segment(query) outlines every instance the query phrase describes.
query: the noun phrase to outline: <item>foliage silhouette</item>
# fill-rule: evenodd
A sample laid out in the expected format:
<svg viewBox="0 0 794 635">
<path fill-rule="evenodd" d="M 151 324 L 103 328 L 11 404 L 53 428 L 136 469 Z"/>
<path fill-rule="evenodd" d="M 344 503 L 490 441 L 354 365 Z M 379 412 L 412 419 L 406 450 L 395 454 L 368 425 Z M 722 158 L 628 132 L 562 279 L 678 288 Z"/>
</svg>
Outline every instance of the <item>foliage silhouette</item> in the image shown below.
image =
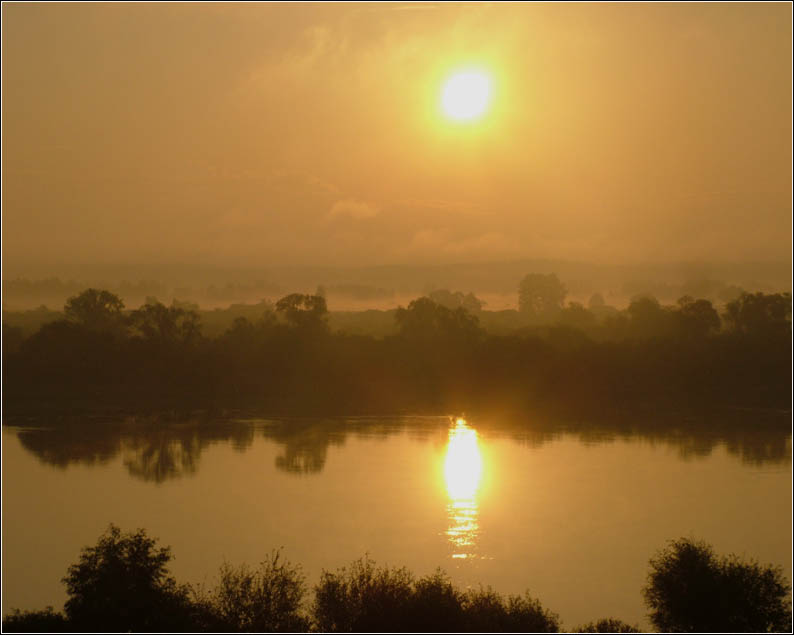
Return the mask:
<svg viewBox="0 0 794 635">
<path fill-rule="evenodd" d="M 422 297 L 411 302 L 407 308 L 398 308 L 395 315 L 395 319 L 398 325 L 400 334 L 405 339 L 417 342 L 428 342 L 442 340 L 452 340 L 456 342 L 472 342 L 478 340 L 483 334 L 477 318 L 461 307 L 454 309 L 441 305 L 426 297 Z"/>
<path fill-rule="evenodd" d="M 540 602 L 530 596 L 528 592 L 523 595 L 510 595 L 506 599 L 489 588 L 476 591 L 470 589 L 466 594 L 463 602 L 467 630 L 473 632 L 559 632 L 559 619 L 557 615 L 543 608 Z"/>
<path fill-rule="evenodd" d="M 568 306 L 560 311 L 558 315 L 558 322 L 563 325 L 586 332 L 592 332 L 597 322 L 596 316 L 590 311 L 586 309 L 582 304 L 574 302 L 570 302 Z"/>
<path fill-rule="evenodd" d="M 554 272 L 548 275 L 533 273 L 525 276 L 521 281 L 519 285 L 518 297 L 519 311 L 534 319 L 541 318 L 548 318 L 553 316 L 562 309 L 567 290 Z"/>
<path fill-rule="evenodd" d="M 463 592 L 456 588 L 441 570 L 418 580 L 404 568 L 376 567 L 373 561 L 366 557 L 356 561 L 348 568 L 339 569 L 336 573 L 324 572 L 315 590 L 313 613 L 317 628 L 324 632 L 555 632 L 560 629 L 557 616 L 543 608 L 539 602 L 528 595 L 503 597 L 490 589 L 471 590 Z"/>
<path fill-rule="evenodd" d="M 65 317 L 92 330 L 111 331 L 119 332 L 123 330 L 125 321 L 123 313 L 124 303 L 119 297 L 105 290 L 100 290 L 89 288 L 78 295 L 68 299 L 64 308 Z"/>
<path fill-rule="evenodd" d="M 321 295 L 307 295 L 294 293 L 281 298 L 276 304 L 276 312 L 283 314 L 290 326 L 309 332 L 322 332 L 327 330 L 327 316 L 328 312 L 325 297 Z"/>
<path fill-rule="evenodd" d="M 434 302 L 449 309 L 454 310 L 458 308 L 462 308 L 471 313 L 475 313 L 481 311 L 486 304 L 472 293 L 465 294 L 459 291 L 453 293 L 447 289 L 436 289 L 429 293 L 427 297 Z"/>
<path fill-rule="evenodd" d="M 576 627 L 573 632 L 578 633 L 638 633 L 642 632 L 638 626 L 628 624 L 619 619 L 611 618 L 605 618 Z"/>
<path fill-rule="evenodd" d="M 61 612 L 55 612 L 50 605 L 43 610 L 35 611 L 21 611 L 18 609 L 13 610 L 11 614 L 4 616 L 2 622 L 2 628 L 3 632 L 47 632 L 54 633 L 67 632 L 71 631 L 70 624 L 66 617 Z"/>
<path fill-rule="evenodd" d="M 720 326 L 720 320 L 717 312 L 712 305 L 710 301 L 703 299 L 696 300 L 690 296 L 683 296 L 678 301 L 679 308 L 678 317 L 680 324 L 681 331 L 688 336 L 698 338 L 702 338 L 719 330 Z"/>
<path fill-rule="evenodd" d="M 167 307 L 160 302 L 148 303 L 131 313 L 130 320 L 133 327 L 146 339 L 156 339 L 162 342 L 174 342 L 185 343 L 193 341 L 198 337 L 200 330 L 200 319 L 197 311 L 180 307 L 174 303 L 171 307 Z"/>
<path fill-rule="evenodd" d="M 274 312 L 267 303 L 229 312 L 237 318 L 214 338 L 204 337 L 194 308 L 152 302 L 125 316 L 116 301 L 96 305 L 105 292 L 88 290 L 68 306 L 72 319 L 52 321 L 21 341 L 12 335 L 9 349 L 3 349 L 3 411 L 17 413 L 194 410 L 216 411 L 242 409 L 277 415 L 381 414 L 503 410 L 525 411 L 528 407 L 573 415 L 592 415 L 595 410 L 656 408 L 698 410 L 706 407 L 789 408 L 791 391 L 791 323 L 786 294 L 743 296 L 728 308 L 724 330 L 718 330 L 719 318 L 709 300 L 683 297 L 677 306 L 663 306 L 653 297 L 636 298 L 624 312 L 606 307 L 590 310 L 577 303 L 555 308 L 543 318 L 524 313 L 479 311 L 474 315 L 461 306 L 452 309 L 422 297 L 388 315 L 395 328 L 381 338 L 330 331 L 324 297 L 292 294 L 280 299 Z"/>
<path fill-rule="evenodd" d="M 405 568 L 379 567 L 367 556 L 333 573 L 324 571 L 315 589 L 312 606 L 304 604 L 306 585 L 300 568 L 283 560 L 276 550 L 256 569 L 222 565 L 218 584 L 210 590 L 178 584 L 166 568 L 172 557 L 169 547 L 159 548 L 143 529 L 125 534 L 112 524 L 93 547 L 83 548 L 79 562 L 71 566 L 63 579 L 68 593 L 64 616 L 49 607 L 42 611 L 13 611 L 2 618 L 4 632 L 140 631 L 145 632 L 169 631 L 280 632 L 314 630 L 324 632 L 559 632 L 559 618 L 529 594 L 503 596 L 488 588 L 460 590 L 441 569 L 418 579 Z M 655 627 L 666 632 L 791 632 L 790 588 L 778 568 L 742 562 L 735 557 L 717 558 L 707 544 L 679 538 L 653 557 L 647 585 L 643 591 Z M 572 632 L 638 633 L 638 628 L 613 617 L 584 624 Z"/>
<path fill-rule="evenodd" d="M 728 328 L 738 333 L 746 335 L 761 335 L 773 333 L 790 333 L 792 304 L 790 293 L 765 294 L 761 293 L 750 294 L 745 292 L 736 299 L 727 303 L 724 317 Z"/>
<path fill-rule="evenodd" d="M 718 558 L 706 543 L 685 538 L 672 541 L 650 561 L 651 569 L 643 592 L 652 623 L 663 632 L 791 632 L 791 617 L 790 588 L 779 567 L 761 566 L 755 562 L 742 562 L 734 555 Z"/>
<path fill-rule="evenodd" d="M 287 632 L 306 631 L 309 627 L 309 619 L 300 613 L 306 589 L 304 577 L 298 567 L 280 559 L 280 553 L 275 551 L 255 569 L 251 569 L 243 564 L 236 568 L 226 563 L 220 568 L 220 579 L 218 585 L 208 594 L 198 594 L 198 603 L 204 607 L 204 613 L 209 616 L 213 630 L 232 632 Z"/>
<path fill-rule="evenodd" d="M 411 598 L 413 577 L 405 568 L 377 568 L 372 560 L 366 557 L 355 561 L 349 568 L 341 568 L 335 573 L 324 571 L 315 590 L 313 612 L 318 630 L 326 632 L 374 632 L 386 630 L 402 631 L 406 615 L 406 609 Z"/>
<path fill-rule="evenodd" d="M 72 564 L 63 580 L 69 596 L 64 606 L 66 616 L 74 627 L 90 631 L 174 631 L 189 630 L 192 619 L 192 608 L 187 587 L 178 585 L 166 567 L 172 558 L 170 547 L 156 548 L 156 541 L 148 537 L 144 529 L 124 534 L 117 526 L 111 525 L 94 547 L 83 548 L 78 564 Z"/>
<path fill-rule="evenodd" d="M 658 300 L 651 296 L 640 296 L 633 299 L 626 310 L 629 317 L 629 324 L 630 332 L 636 337 L 644 337 L 648 338 L 670 336 L 673 332 L 672 313 L 661 306 Z"/>
</svg>

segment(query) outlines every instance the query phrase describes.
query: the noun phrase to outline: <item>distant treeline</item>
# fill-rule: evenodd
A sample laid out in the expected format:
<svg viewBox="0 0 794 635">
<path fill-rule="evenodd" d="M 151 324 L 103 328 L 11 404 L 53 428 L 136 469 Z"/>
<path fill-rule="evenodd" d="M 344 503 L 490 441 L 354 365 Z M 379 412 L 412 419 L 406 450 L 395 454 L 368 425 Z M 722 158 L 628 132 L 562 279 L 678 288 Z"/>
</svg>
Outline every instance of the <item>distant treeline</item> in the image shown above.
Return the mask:
<svg viewBox="0 0 794 635">
<path fill-rule="evenodd" d="M 334 310 L 337 300 L 376 301 L 393 298 L 412 298 L 440 288 L 471 290 L 479 294 L 504 296 L 514 294 L 517 282 L 527 271 L 556 272 L 566 281 L 572 298 L 584 302 L 597 290 L 611 303 L 624 309 L 631 297 L 651 294 L 664 303 L 672 303 L 684 294 L 722 304 L 734 299 L 744 290 L 759 290 L 767 293 L 790 290 L 790 262 L 703 263 L 685 262 L 638 265 L 612 265 L 554 260 L 518 260 L 507 262 L 486 262 L 437 265 L 398 265 L 341 267 L 299 266 L 273 266 L 225 267 L 208 263 L 189 265 L 141 264 L 126 266 L 60 266 L 57 272 L 61 277 L 38 279 L 30 277 L 10 277 L 3 280 L 3 297 L 6 308 L 20 310 L 46 305 L 52 308 L 60 307 L 68 298 L 88 287 L 103 288 L 122 296 L 129 307 L 139 307 L 149 297 L 155 297 L 168 304 L 175 298 L 212 308 L 242 303 L 256 303 L 265 298 L 273 300 L 291 291 L 310 292 L 323 284 Z M 17 268 L 13 275 L 23 274 Z"/>
<path fill-rule="evenodd" d="M 279 552 L 273 552 L 256 568 L 222 564 L 217 584 L 211 588 L 178 583 L 169 571 L 170 547 L 161 548 L 142 530 L 125 534 L 112 524 L 93 547 L 84 547 L 79 561 L 69 567 L 63 581 L 69 594 L 62 613 L 49 608 L 39 611 L 15 611 L 3 617 L 3 632 L 543 632 L 560 632 L 560 619 L 529 594 L 504 596 L 488 588 L 460 590 L 441 569 L 420 579 L 405 568 L 379 567 L 366 557 L 334 572 L 324 571 L 308 599 L 306 580 L 300 567 L 283 560 Z M 647 582 L 642 591 L 652 624 L 661 632 L 791 632 L 791 589 L 780 568 L 742 561 L 734 556 L 718 557 L 708 544 L 683 538 L 671 542 L 651 559 Z M 639 628 L 614 618 L 603 618 L 578 627 L 572 632 L 639 633 Z"/>
<path fill-rule="evenodd" d="M 175 297 L 182 301 L 199 302 L 213 306 L 248 303 L 267 297 L 277 297 L 285 291 L 281 285 L 263 280 L 245 283 L 209 284 L 205 286 L 172 286 L 153 280 L 142 280 L 135 282 L 124 280 L 119 283 L 108 285 L 99 285 L 124 298 L 129 305 L 138 306 L 147 303 L 156 298 Z M 77 294 L 90 285 L 72 280 L 65 281 L 55 277 L 39 280 L 20 278 L 2 281 L 4 302 L 18 310 L 27 307 L 59 306 L 69 297 Z M 334 297 L 362 301 L 376 301 L 395 297 L 395 290 L 366 284 L 346 283 L 337 283 L 318 287 L 318 291 Z"/>
<path fill-rule="evenodd" d="M 67 300 L 62 318 L 46 323 L 30 336 L 20 329 L 3 323 L 3 402 L 7 413 L 43 409 L 150 411 L 165 408 L 196 410 L 250 409 L 273 414 L 373 414 L 549 410 L 576 414 L 642 407 L 678 410 L 718 405 L 789 409 L 791 390 L 791 294 L 742 293 L 719 313 L 708 300 L 684 296 L 673 306 L 663 306 L 652 297 L 636 297 L 624 311 L 608 307 L 596 293 L 587 308 L 574 302 L 564 306 L 565 288 L 554 275 L 529 274 L 521 281 L 518 312 L 510 312 L 516 328 L 488 331 L 482 326 L 499 313 L 487 315 L 473 294 L 435 292 L 393 312 L 394 334 L 380 338 L 331 330 L 324 296 L 291 294 L 272 304 L 254 306 L 214 337 L 202 335 L 202 316 L 193 304 L 151 302 L 127 312 L 121 299 L 108 291 L 90 289 Z"/>
</svg>

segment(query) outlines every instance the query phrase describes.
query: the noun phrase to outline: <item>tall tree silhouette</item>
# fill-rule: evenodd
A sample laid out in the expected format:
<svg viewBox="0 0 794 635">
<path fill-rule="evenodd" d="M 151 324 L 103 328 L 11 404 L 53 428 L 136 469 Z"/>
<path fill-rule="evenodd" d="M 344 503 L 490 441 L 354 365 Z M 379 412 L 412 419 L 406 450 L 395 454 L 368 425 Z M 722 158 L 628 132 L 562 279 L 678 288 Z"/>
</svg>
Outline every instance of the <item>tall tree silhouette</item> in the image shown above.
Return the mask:
<svg viewBox="0 0 794 635">
<path fill-rule="evenodd" d="M 82 325 L 92 330 L 105 331 L 123 331 L 125 327 L 125 321 L 123 313 L 124 303 L 119 297 L 105 290 L 100 290 L 89 288 L 78 295 L 69 298 L 63 308 L 67 319 Z"/>
<path fill-rule="evenodd" d="M 525 276 L 519 284 L 519 295 L 518 300 L 520 312 L 534 319 L 550 319 L 562 308 L 564 300 L 567 294 L 567 290 L 554 272 L 548 275 L 533 273 Z"/>
</svg>

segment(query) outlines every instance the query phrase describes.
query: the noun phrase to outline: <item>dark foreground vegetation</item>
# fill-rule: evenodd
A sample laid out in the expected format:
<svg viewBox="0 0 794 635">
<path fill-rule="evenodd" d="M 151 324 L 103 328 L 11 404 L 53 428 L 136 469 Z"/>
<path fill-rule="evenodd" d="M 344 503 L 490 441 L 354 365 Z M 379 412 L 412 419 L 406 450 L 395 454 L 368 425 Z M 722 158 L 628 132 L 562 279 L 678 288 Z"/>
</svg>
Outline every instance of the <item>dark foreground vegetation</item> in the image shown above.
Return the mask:
<svg viewBox="0 0 794 635">
<path fill-rule="evenodd" d="M 441 569 L 420 579 L 404 568 L 379 567 L 367 557 L 335 572 L 323 572 L 310 597 L 301 568 L 283 560 L 275 551 L 257 567 L 222 565 L 216 585 L 210 589 L 178 583 L 169 572 L 170 548 L 159 548 L 144 530 L 124 534 L 112 524 L 94 547 L 85 547 L 78 562 L 70 566 L 63 580 L 68 596 L 63 611 L 15 611 L 3 618 L 4 632 L 129 631 L 318 632 L 559 632 L 560 619 L 529 594 L 505 597 L 487 588 L 459 590 Z M 684 539 L 673 541 L 651 560 L 647 585 L 643 590 L 651 621 L 662 632 L 783 632 L 791 630 L 790 589 L 779 568 L 743 562 L 733 556 L 718 559 L 707 544 Z M 574 632 L 639 632 L 639 628 L 612 617 L 579 626 Z"/>
<path fill-rule="evenodd" d="M 291 294 L 274 304 L 259 304 L 216 337 L 205 337 L 197 307 L 175 303 L 168 307 L 153 299 L 138 309 L 126 312 L 122 299 L 108 292 L 90 289 L 68 300 L 62 316 L 29 333 L 3 322 L 3 405 L 6 413 L 122 412 L 255 410 L 262 413 L 301 415 L 431 413 L 462 411 L 481 413 L 540 411 L 578 415 L 608 410 L 646 408 L 679 411 L 718 406 L 749 408 L 789 409 L 791 392 L 791 294 L 742 294 L 719 311 L 707 300 L 683 296 L 675 306 L 662 306 L 653 297 L 638 297 L 623 312 L 607 306 L 596 293 L 587 308 L 577 303 L 564 304 L 565 288 L 554 275 L 532 274 L 521 282 L 518 311 L 510 312 L 513 328 L 483 328 L 496 320 L 472 294 L 435 292 L 393 312 L 394 334 L 381 337 L 332 332 L 323 296 Z"/>
</svg>

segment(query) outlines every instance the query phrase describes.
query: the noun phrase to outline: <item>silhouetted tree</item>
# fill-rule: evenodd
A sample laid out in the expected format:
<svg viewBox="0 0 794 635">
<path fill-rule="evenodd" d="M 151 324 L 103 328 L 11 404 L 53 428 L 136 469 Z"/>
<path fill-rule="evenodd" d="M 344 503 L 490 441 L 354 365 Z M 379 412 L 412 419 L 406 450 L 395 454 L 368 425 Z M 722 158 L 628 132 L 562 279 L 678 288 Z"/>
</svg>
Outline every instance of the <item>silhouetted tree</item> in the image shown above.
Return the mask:
<svg viewBox="0 0 794 635">
<path fill-rule="evenodd" d="M 679 310 L 677 314 L 681 330 L 684 334 L 697 337 L 703 337 L 711 333 L 718 331 L 720 327 L 720 320 L 717 312 L 710 301 L 703 299 L 696 300 L 690 296 L 683 296 L 678 301 Z"/>
<path fill-rule="evenodd" d="M 457 589 L 447 575 L 440 568 L 435 572 L 415 581 L 409 610 L 411 618 L 407 620 L 406 631 L 431 632 L 453 632 L 465 630 L 464 600 L 465 596 L 461 591 Z"/>
<path fill-rule="evenodd" d="M 276 311 L 282 314 L 290 325 L 301 330 L 313 332 L 327 331 L 327 316 L 328 312 L 325 298 L 321 296 L 300 294 L 294 293 L 280 299 L 276 304 Z"/>
<path fill-rule="evenodd" d="M 629 317 L 631 334 L 638 337 L 661 337 L 670 335 L 673 327 L 671 312 L 662 307 L 657 299 L 652 296 L 640 296 L 633 298 L 626 310 Z"/>
<path fill-rule="evenodd" d="M 511 595 L 506 598 L 488 588 L 477 590 L 468 590 L 463 600 L 465 620 L 465 630 L 469 632 L 523 632 L 528 633 L 559 632 L 559 619 L 556 614 L 544 608 L 538 600 L 526 593 L 522 595 Z"/>
<path fill-rule="evenodd" d="M 549 319 L 553 317 L 562 309 L 567 290 L 554 273 L 548 275 L 533 273 L 526 276 L 520 281 L 518 303 L 520 312 L 534 319 Z"/>
<path fill-rule="evenodd" d="M 454 310 L 458 308 L 462 308 L 471 313 L 481 311 L 485 303 L 479 299 L 472 293 L 465 294 L 459 291 L 453 293 L 446 289 L 437 289 L 427 294 L 429 298 L 436 303 L 449 309 Z"/>
<path fill-rule="evenodd" d="M 166 566 L 172 558 L 170 547 L 156 548 L 156 541 L 148 537 L 143 529 L 125 534 L 116 526 L 111 525 L 94 547 L 84 547 L 78 563 L 71 565 L 63 581 L 67 588 L 68 599 L 63 607 L 72 626 L 89 631 L 165 631 L 190 629 L 191 611 L 187 587 L 179 587 Z"/>
<path fill-rule="evenodd" d="M 400 333 L 404 338 L 414 341 L 428 342 L 435 340 L 453 340 L 459 342 L 470 342 L 478 340 L 484 333 L 479 325 L 479 320 L 461 307 L 453 310 L 440 305 L 425 296 L 411 302 L 406 308 L 399 307 L 395 313 L 395 317 Z"/>
<path fill-rule="evenodd" d="M 766 294 L 759 292 L 754 294 L 743 293 L 736 299 L 728 303 L 725 310 L 724 317 L 729 329 L 742 334 L 789 333 L 791 329 L 791 293 Z"/>
<path fill-rule="evenodd" d="M 280 561 L 280 552 L 274 551 L 257 569 L 251 570 L 245 565 L 235 567 L 225 563 L 221 568 L 219 585 L 203 601 L 209 614 L 213 616 L 216 629 L 228 632 L 299 632 L 308 630 L 309 622 L 300 612 L 305 590 L 304 578 L 298 566 L 293 566 L 287 561 Z"/>
<path fill-rule="evenodd" d="M 354 562 L 349 569 L 341 568 L 335 573 L 324 571 L 315 590 L 313 613 L 316 625 L 321 632 L 377 632 L 386 630 L 399 632 L 406 621 L 406 613 L 412 593 L 413 576 L 405 568 L 377 568 L 372 560 L 365 557 Z"/>
<path fill-rule="evenodd" d="M 107 291 L 90 288 L 80 294 L 68 299 L 64 307 L 64 312 L 67 319 L 82 325 L 92 330 L 122 332 L 125 327 L 125 321 L 123 313 L 124 303 L 119 297 Z"/>
<path fill-rule="evenodd" d="M 735 556 L 717 558 L 711 547 L 703 542 L 682 538 L 673 541 L 650 561 L 651 569 L 643 592 L 652 623 L 662 632 L 791 632 L 791 618 L 790 587 L 782 575 L 780 568 L 742 562 Z"/>
<path fill-rule="evenodd" d="M 197 311 L 180 307 L 175 304 L 168 308 L 161 303 L 148 303 L 131 313 L 130 321 L 133 326 L 144 338 L 155 339 L 165 342 L 191 342 L 200 335 L 200 319 Z"/>
</svg>

